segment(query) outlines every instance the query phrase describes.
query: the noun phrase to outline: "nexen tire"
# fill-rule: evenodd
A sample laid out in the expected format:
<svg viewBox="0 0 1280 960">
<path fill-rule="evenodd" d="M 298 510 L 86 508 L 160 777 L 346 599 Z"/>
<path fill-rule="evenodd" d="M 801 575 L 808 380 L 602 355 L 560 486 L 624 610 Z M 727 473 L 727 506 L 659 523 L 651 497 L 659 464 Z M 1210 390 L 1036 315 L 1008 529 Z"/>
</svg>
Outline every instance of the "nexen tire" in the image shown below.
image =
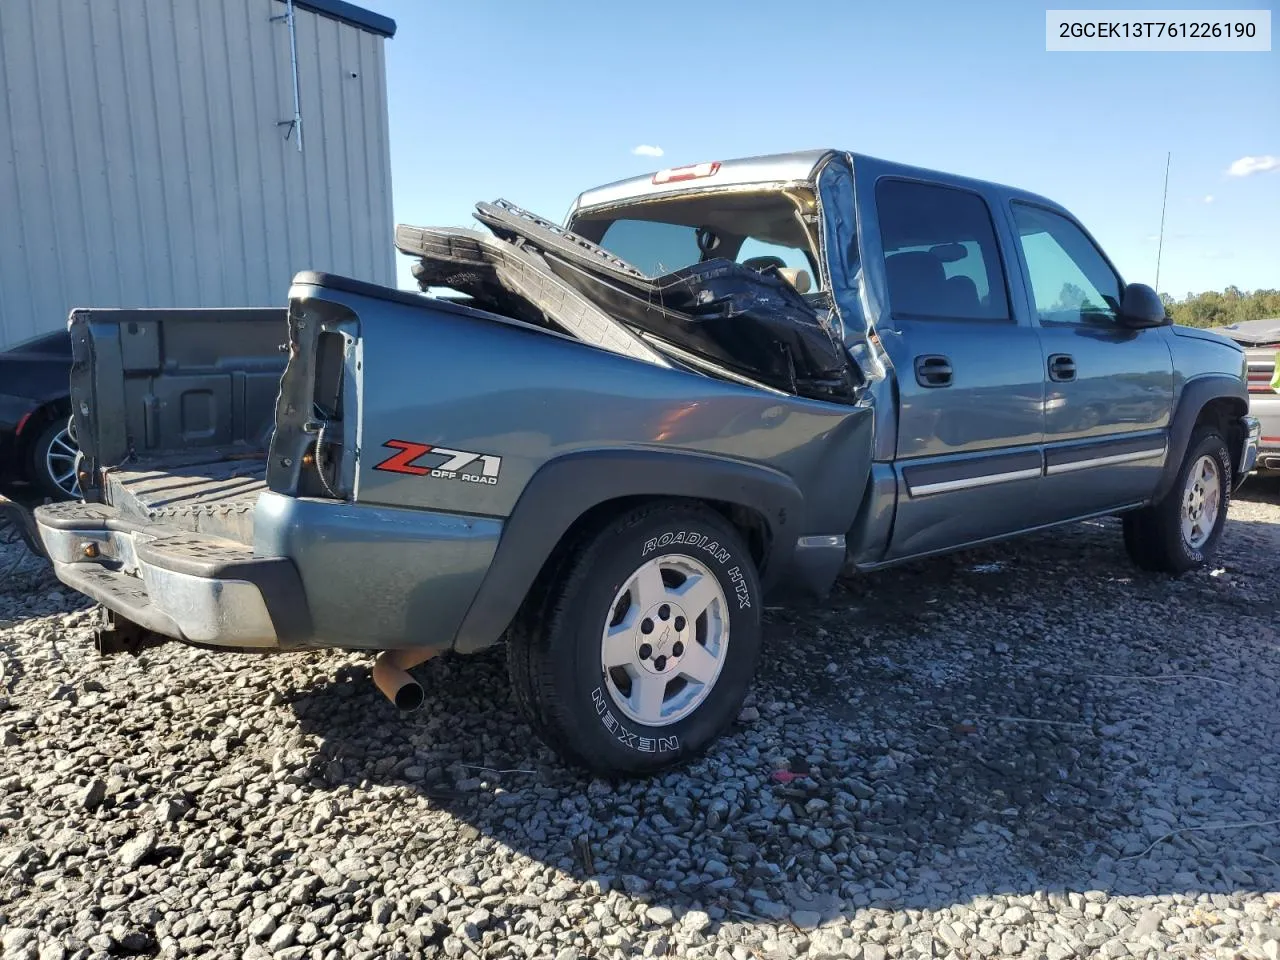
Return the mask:
<svg viewBox="0 0 1280 960">
<path fill-rule="evenodd" d="M 545 571 L 509 636 L 508 662 L 517 705 L 537 735 L 568 760 L 604 775 L 643 775 L 666 768 L 700 755 L 736 717 L 755 671 L 761 639 L 761 598 L 756 566 L 740 535 L 722 516 L 707 508 L 670 501 L 635 507 L 582 537 Z M 651 691 L 656 677 L 664 692 L 659 713 L 636 710 L 641 682 Z M 604 663 L 631 644 L 649 657 L 608 669 Z M 686 600 L 692 612 L 706 595 L 714 598 L 699 614 L 683 618 L 680 603 Z M 653 569 L 659 571 L 661 596 L 653 593 Z M 660 597 L 642 610 L 638 597 Z M 686 679 L 694 669 L 707 683 Z M 658 716 L 660 722 L 644 723 L 641 716 Z M 653 633 L 643 632 L 647 612 Z M 639 574 L 643 584 L 630 587 Z"/>
<path fill-rule="evenodd" d="M 1234 481 L 1231 452 L 1225 440 L 1215 427 L 1206 425 L 1198 428 L 1193 432 L 1174 484 L 1161 500 L 1123 517 L 1124 541 L 1130 557 L 1137 566 L 1145 570 L 1180 574 L 1204 565 L 1216 555 L 1224 529 Z M 1204 458 L 1210 458 L 1216 463 L 1219 501 L 1214 521 L 1203 542 L 1194 545 L 1184 538 L 1182 519 L 1191 471 Z"/>
</svg>

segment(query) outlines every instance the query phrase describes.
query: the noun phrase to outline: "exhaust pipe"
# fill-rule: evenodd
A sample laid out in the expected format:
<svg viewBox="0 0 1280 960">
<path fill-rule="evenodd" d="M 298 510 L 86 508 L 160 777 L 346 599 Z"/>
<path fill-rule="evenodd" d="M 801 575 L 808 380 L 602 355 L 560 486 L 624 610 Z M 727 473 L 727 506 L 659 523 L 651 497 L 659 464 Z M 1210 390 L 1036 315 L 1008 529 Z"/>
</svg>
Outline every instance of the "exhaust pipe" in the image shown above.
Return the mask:
<svg viewBox="0 0 1280 960">
<path fill-rule="evenodd" d="M 379 690 L 401 711 L 414 711 L 422 705 L 424 698 L 423 687 L 406 671 L 436 656 L 439 650 L 419 647 L 384 651 L 377 657 L 373 670 L 373 679 Z"/>
</svg>

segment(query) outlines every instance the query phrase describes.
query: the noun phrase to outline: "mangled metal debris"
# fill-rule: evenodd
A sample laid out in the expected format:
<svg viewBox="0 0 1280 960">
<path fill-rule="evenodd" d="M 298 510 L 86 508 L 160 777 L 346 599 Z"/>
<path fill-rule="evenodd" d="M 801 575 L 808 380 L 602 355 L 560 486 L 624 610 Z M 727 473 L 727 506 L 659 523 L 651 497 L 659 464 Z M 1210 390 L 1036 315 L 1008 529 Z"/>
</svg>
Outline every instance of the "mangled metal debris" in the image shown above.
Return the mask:
<svg viewBox="0 0 1280 960">
<path fill-rule="evenodd" d="M 828 401 L 853 402 L 860 379 L 829 319 L 830 310 L 822 298 L 808 299 L 774 267 L 757 270 L 724 258 L 713 258 L 653 278 L 590 241 L 504 201 L 478 204 L 476 217 L 493 231 L 493 237 L 465 229 L 398 226 L 397 249 L 419 259 L 412 272 L 422 288 L 447 287 L 471 296 L 482 307 L 529 322 L 551 326 L 591 344 L 652 363 L 690 367 L 735 381 Z"/>
</svg>

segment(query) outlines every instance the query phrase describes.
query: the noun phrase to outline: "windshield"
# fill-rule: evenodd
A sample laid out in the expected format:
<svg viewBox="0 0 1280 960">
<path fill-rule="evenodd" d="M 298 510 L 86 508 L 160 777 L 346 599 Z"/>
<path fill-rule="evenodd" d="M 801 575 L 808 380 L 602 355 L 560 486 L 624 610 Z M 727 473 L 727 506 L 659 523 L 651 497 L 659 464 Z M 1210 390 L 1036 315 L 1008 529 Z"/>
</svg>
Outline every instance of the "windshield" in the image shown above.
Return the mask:
<svg viewBox="0 0 1280 960">
<path fill-rule="evenodd" d="M 602 214 L 587 214 L 574 219 L 571 229 L 623 259 L 650 277 L 658 277 L 707 260 L 724 258 L 761 271 L 773 266 L 788 271 L 785 275 L 802 292 L 819 290 L 819 275 L 795 199 L 775 191 L 769 194 L 704 196 L 677 201 L 634 204 Z"/>
</svg>

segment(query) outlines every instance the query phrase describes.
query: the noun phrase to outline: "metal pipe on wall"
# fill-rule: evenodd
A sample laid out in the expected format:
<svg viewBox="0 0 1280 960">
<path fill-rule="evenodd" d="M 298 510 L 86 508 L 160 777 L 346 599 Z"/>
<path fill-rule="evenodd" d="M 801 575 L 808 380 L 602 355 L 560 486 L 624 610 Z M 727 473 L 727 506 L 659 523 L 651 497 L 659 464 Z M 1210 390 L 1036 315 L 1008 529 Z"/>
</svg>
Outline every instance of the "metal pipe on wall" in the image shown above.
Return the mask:
<svg viewBox="0 0 1280 960">
<path fill-rule="evenodd" d="M 291 132 L 297 131 L 297 149 L 301 153 L 303 149 L 302 119 L 300 109 L 300 93 L 298 69 L 294 0 L 284 0 L 287 9 L 284 17 L 271 17 L 272 22 L 286 20 L 289 31 L 290 52 L 293 87 L 294 115 L 292 119 L 287 121 L 280 121 L 277 125 L 286 125 L 291 128 L 286 134 L 286 140 Z"/>
</svg>

